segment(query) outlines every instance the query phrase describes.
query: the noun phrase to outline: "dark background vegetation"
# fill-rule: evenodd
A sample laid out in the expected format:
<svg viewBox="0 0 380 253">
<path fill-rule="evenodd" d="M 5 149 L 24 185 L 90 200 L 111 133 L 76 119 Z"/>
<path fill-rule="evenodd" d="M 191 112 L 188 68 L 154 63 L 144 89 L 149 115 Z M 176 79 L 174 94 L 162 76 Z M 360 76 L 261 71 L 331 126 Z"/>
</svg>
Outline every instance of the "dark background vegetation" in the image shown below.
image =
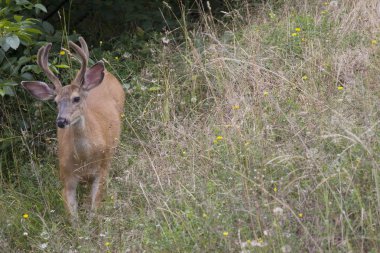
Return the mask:
<svg viewBox="0 0 380 253">
<path fill-rule="evenodd" d="M 48 122 L 53 122 L 54 105 L 42 106 L 27 94 L 19 85 L 21 80 L 44 80 L 45 78 L 40 69 L 36 64 L 36 54 L 38 49 L 47 42 L 53 43 L 53 47 L 50 57 L 51 67 L 66 84 L 74 74 L 70 67 L 72 63 L 69 57 L 57 55 L 62 46 L 67 48 L 68 40 L 77 40 L 78 36 L 83 36 L 89 44 L 92 56 L 98 59 L 105 57 L 109 59 L 120 59 L 124 69 L 128 70 L 124 77 L 120 77 L 127 89 L 135 85 L 130 79 L 151 61 L 151 45 L 162 43 L 162 38 L 168 36 L 179 44 L 184 40 L 179 28 L 184 22 L 190 31 L 194 29 L 200 18 L 200 11 L 209 12 L 213 17 L 222 18 L 222 12 L 241 7 L 241 1 L 235 0 L 226 1 L 214 0 L 207 1 L 193 0 L 170 0 L 166 1 L 156 0 L 144 0 L 136 1 L 116 0 L 52 1 L 2 0 L 0 4 L 1 9 L 0 16 L 0 122 L 1 126 L 0 131 L 0 166 L 3 178 L 7 181 L 20 181 L 12 176 L 19 175 L 11 169 L 17 167 L 15 155 L 19 156 L 24 154 L 13 151 L 22 144 L 23 131 L 27 130 L 35 137 L 32 141 L 37 153 L 43 155 L 45 151 L 45 139 L 54 139 L 54 128 L 53 123 L 46 129 Z M 251 0 L 250 4 L 263 2 L 259 0 Z"/>
</svg>

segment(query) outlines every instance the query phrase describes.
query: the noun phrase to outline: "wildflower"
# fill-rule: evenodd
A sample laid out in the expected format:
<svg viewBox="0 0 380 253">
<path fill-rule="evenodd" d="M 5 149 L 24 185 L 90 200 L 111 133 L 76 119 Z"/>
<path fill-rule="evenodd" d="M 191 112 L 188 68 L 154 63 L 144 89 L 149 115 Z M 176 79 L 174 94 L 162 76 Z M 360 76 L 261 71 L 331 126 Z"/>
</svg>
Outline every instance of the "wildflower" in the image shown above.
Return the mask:
<svg viewBox="0 0 380 253">
<path fill-rule="evenodd" d="M 229 233 L 226 231 L 224 231 L 223 234 L 223 236 L 227 237 Z"/>
<path fill-rule="evenodd" d="M 321 13 L 322 15 L 327 14 L 327 10 L 323 10 Z"/>
<path fill-rule="evenodd" d="M 170 41 L 168 38 L 164 37 L 161 39 L 161 40 L 164 45 L 168 45 Z"/>
<path fill-rule="evenodd" d="M 374 40 L 371 40 L 371 44 L 373 45 L 377 45 L 377 43 L 378 43 L 376 39 L 372 39 Z"/>
<path fill-rule="evenodd" d="M 99 41 L 100 46 L 104 43 L 101 41 Z"/>
<path fill-rule="evenodd" d="M 268 96 L 269 92 L 268 91 L 264 91 L 263 94 L 264 96 Z"/>
<path fill-rule="evenodd" d="M 302 43 L 303 42 L 306 42 L 306 39 L 305 38 L 301 38 Z"/>
<path fill-rule="evenodd" d="M 303 218 L 303 213 L 300 213 L 298 214 L 299 218 Z"/>
<path fill-rule="evenodd" d="M 117 56 L 116 55 L 115 60 L 119 60 L 119 57 Z"/>
<path fill-rule="evenodd" d="M 24 219 L 28 219 L 29 217 L 30 216 L 26 213 L 24 213 L 23 216 Z"/>
<path fill-rule="evenodd" d="M 111 243 L 107 241 L 107 243 L 106 241 L 104 245 L 107 247 L 111 245 Z"/>
<path fill-rule="evenodd" d="M 62 49 L 59 53 L 59 55 L 64 56 L 65 55 L 65 51 L 63 50 Z"/>
<path fill-rule="evenodd" d="M 281 247 L 281 252 L 285 253 L 289 253 L 292 252 L 291 249 L 292 248 L 288 245 L 285 245 Z"/>
<path fill-rule="evenodd" d="M 273 231 L 269 229 L 270 230 L 264 230 L 263 233 L 265 236 L 272 236 L 273 235 Z"/>
<path fill-rule="evenodd" d="M 233 110 L 237 110 L 241 108 L 240 107 L 239 105 L 233 105 L 232 108 Z"/>
<path fill-rule="evenodd" d="M 301 28 L 300 27 L 296 27 L 295 30 L 296 32 L 300 32 L 301 30 Z"/>
<path fill-rule="evenodd" d="M 205 218 L 207 217 L 207 214 L 205 213 L 203 213 L 202 217 Z"/>
<path fill-rule="evenodd" d="M 221 141 L 219 140 L 223 140 L 223 136 L 218 136 L 217 135 L 216 140 Z"/>
<path fill-rule="evenodd" d="M 283 214 L 283 209 L 281 207 L 277 207 L 273 209 L 273 214 L 277 216 L 282 216 Z"/>
<path fill-rule="evenodd" d="M 242 249 L 249 247 L 264 247 L 268 245 L 268 243 L 264 242 L 262 238 L 258 238 L 257 240 L 247 240 L 246 242 L 242 242 L 241 244 L 241 248 L 244 248 Z M 245 252 L 247 251 L 242 251 Z"/>
<path fill-rule="evenodd" d="M 270 13 L 269 14 L 270 19 L 275 19 L 276 18 L 276 14 L 275 14 L 272 12 Z"/>
<path fill-rule="evenodd" d="M 42 243 L 39 247 L 41 248 L 39 249 L 43 249 L 42 250 L 47 248 L 48 244 L 49 243 Z"/>
<path fill-rule="evenodd" d="M 273 190 L 275 193 L 278 191 L 277 187 L 274 187 Z"/>
<path fill-rule="evenodd" d="M 339 90 L 343 90 L 345 88 L 342 86 L 338 86 L 337 89 Z"/>
<path fill-rule="evenodd" d="M 329 7 L 332 8 L 337 8 L 338 6 L 338 1 L 332 1 L 329 3 Z"/>
<path fill-rule="evenodd" d="M 292 33 L 291 36 L 294 37 L 298 36 L 298 33 L 294 32 L 296 33 Z"/>
<path fill-rule="evenodd" d="M 306 81 L 308 78 L 308 77 L 309 76 L 305 75 L 303 77 L 302 75 L 302 80 Z"/>
<path fill-rule="evenodd" d="M 23 236 L 28 236 L 28 234 L 29 233 L 25 232 L 24 231 Z"/>
<path fill-rule="evenodd" d="M 328 2 L 324 2 L 323 5 L 327 6 L 329 3 Z"/>
</svg>

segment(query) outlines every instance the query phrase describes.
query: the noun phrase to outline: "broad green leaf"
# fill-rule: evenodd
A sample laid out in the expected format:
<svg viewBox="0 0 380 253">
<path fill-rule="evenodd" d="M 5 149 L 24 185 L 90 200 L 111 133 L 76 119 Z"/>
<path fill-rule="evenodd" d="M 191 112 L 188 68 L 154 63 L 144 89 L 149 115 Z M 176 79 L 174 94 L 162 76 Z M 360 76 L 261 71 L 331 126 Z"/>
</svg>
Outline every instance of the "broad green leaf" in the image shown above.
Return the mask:
<svg viewBox="0 0 380 253">
<path fill-rule="evenodd" d="M 10 46 L 6 41 L 5 39 L 1 38 L 0 39 L 0 47 L 4 50 L 2 51 L 7 52 L 9 50 Z"/>
<path fill-rule="evenodd" d="M 26 73 L 21 74 L 21 79 L 24 80 L 33 80 L 34 76 L 29 72 L 24 72 Z"/>
<path fill-rule="evenodd" d="M 10 86 L 6 86 L 2 89 L 4 90 L 4 94 L 10 96 L 14 96 L 15 94 L 13 88 Z"/>
<path fill-rule="evenodd" d="M 42 26 L 45 32 L 49 34 L 53 34 L 54 32 L 54 27 L 48 22 L 44 21 L 42 24 Z"/>
<path fill-rule="evenodd" d="M 16 50 L 18 48 L 20 44 L 20 40 L 18 36 L 17 35 L 13 35 L 6 38 L 6 40 L 7 44 L 12 48 Z"/>
<path fill-rule="evenodd" d="M 17 22 L 21 22 L 23 17 L 24 16 L 18 15 L 14 15 L 14 20 Z"/>
<path fill-rule="evenodd" d="M 57 65 L 53 65 L 57 68 L 64 69 L 67 69 L 71 67 L 69 66 L 64 64 L 61 64 Z"/>
<path fill-rule="evenodd" d="M 42 34 L 42 31 L 38 30 L 40 29 L 32 28 L 27 28 L 23 30 L 27 31 L 25 32 L 36 34 Z"/>
<path fill-rule="evenodd" d="M 31 4 L 30 3 L 30 2 L 26 0 L 16 0 L 16 4 L 19 5 Z"/>
<path fill-rule="evenodd" d="M 40 10 L 46 13 L 47 13 L 47 10 L 45 6 L 39 3 L 34 5 L 35 8 Z"/>
<path fill-rule="evenodd" d="M 26 65 L 22 67 L 21 72 L 21 73 L 33 71 L 31 72 L 38 74 L 42 72 L 40 67 L 37 65 Z"/>
</svg>

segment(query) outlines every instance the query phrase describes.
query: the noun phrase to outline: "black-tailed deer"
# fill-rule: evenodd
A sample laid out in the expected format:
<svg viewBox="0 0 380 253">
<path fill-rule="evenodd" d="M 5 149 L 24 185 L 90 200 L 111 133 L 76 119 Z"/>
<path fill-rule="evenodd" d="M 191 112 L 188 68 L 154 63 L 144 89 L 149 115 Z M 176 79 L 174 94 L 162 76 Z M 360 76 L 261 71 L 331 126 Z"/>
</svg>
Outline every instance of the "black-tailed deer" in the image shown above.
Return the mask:
<svg viewBox="0 0 380 253">
<path fill-rule="evenodd" d="M 104 64 L 101 60 L 91 67 L 87 68 L 89 55 L 88 46 L 81 36 L 79 40 L 81 47 L 70 41 L 69 45 L 81 58 L 81 67 L 75 78 L 70 85 L 62 86 L 61 82 L 48 67 L 48 59 L 51 43 L 40 48 L 37 55 L 37 62 L 53 85 L 40 81 L 23 81 L 22 86 L 38 99 L 43 100 L 55 99 L 58 107 L 57 125 L 58 145 L 58 152 L 60 175 L 63 185 L 63 196 L 66 208 L 71 216 L 72 222 L 78 218 L 76 194 L 76 189 L 79 182 L 86 181 L 92 181 L 91 196 L 91 210 L 95 211 L 101 199 L 101 195 L 108 173 L 114 151 L 118 143 L 121 129 L 121 115 L 123 111 L 125 96 L 122 86 L 115 76 L 105 70 Z"/>
</svg>

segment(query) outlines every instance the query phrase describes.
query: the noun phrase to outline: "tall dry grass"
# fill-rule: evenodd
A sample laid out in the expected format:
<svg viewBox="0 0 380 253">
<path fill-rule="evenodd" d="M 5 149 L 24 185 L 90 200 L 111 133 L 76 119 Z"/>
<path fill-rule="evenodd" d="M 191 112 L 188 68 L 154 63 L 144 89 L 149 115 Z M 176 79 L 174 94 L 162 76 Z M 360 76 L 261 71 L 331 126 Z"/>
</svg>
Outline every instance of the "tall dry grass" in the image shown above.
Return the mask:
<svg viewBox="0 0 380 253">
<path fill-rule="evenodd" d="M 238 10 L 229 10 L 221 20 L 213 17 L 207 9 L 202 11 L 202 22 L 192 29 L 185 20 L 180 20 L 183 40 L 176 40 L 168 33 L 162 46 L 154 50 L 157 64 L 147 67 L 139 77 L 142 83 L 159 83 L 159 88 L 145 91 L 150 94 L 140 99 L 133 96 L 136 90 L 131 89 L 126 110 L 124 140 L 116 158 L 108 189 L 108 196 L 96 222 L 84 221 L 79 230 L 64 226 L 63 210 L 50 213 L 36 212 L 34 222 L 44 225 L 31 225 L 29 220 L 13 221 L 10 227 L 20 223 L 23 229 L 3 230 L 1 241 L 18 249 L 41 250 L 41 244 L 46 243 L 50 252 L 70 251 L 75 252 L 286 252 L 377 252 L 379 248 L 380 173 L 379 162 L 379 102 L 378 69 L 379 57 L 377 1 L 335 1 L 327 2 L 306 0 L 278 5 L 267 3 L 253 7 L 246 3 Z M 13 194 L 14 206 L 25 207 L 19 200 L 27 197 Z M 24 244 L 23 230 L 31 234 Z M 15 207 L 11 207 L 12 214 L 16 215 Z"/>
</svg>

